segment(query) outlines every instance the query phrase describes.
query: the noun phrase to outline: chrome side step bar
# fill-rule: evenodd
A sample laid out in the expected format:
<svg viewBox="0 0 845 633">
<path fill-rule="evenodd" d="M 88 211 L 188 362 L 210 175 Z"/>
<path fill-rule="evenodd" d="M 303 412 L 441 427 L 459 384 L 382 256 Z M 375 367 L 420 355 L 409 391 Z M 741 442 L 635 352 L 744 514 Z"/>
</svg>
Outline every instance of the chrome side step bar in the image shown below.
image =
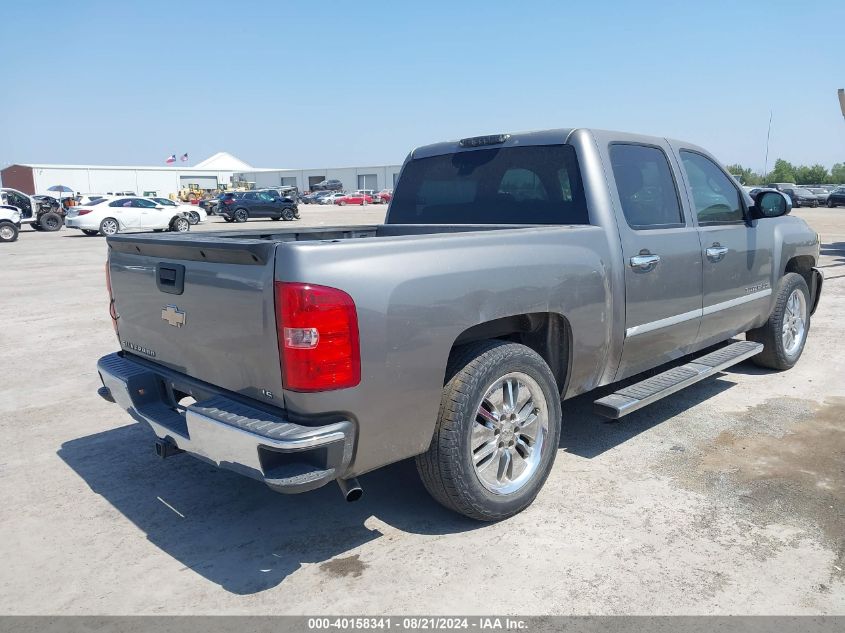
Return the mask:
<svg viewBox="0 0 845 633">
<path fill-rule="evenodd" d="M 727 368 L 761 352 L 763 348 L 762 344 L 749 341 L 738 341 L 687 363 L 619 390 L 594 402 L 594 412 L 610 419 L 617 419 L 715 374 Z"/>
</svg>

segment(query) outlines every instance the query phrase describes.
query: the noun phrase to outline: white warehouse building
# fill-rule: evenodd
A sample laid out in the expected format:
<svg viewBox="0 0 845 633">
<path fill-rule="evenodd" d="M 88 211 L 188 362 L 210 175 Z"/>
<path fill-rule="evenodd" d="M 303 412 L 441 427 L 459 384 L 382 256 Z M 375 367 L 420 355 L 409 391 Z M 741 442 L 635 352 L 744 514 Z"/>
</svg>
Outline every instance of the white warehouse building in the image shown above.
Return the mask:
<svg viewBox="0 0 845 633">
<path fill-rule="evenodd" d="M 178 162 L 171 165 L 144 166 L 68 165 L 46 164 L 13 164 L 0 171 L 2 186 L 12 188 L 31 195 L 52 193 L 49 188 L 59 185 L 68 187 L 77 193 L 107 193 L 130 192 L 140 195 L 172 196 L 192 185 L 206 191 L 234 187 L 246 182 L 253 183 L 255 188 L 287 186 L 295 186 L 301 191 L 310 190 L 313 185 L 327 179 L 336 179 L 342 181 L 344 190 L 369 189 L 377 190 L 393 188 L 402 165 L 308 169 L 270 169 L 256 168 L 225 152 L 220 152 L 192 167 L 182 167 Z"/>
<path fill-rule="evenodd" d="M 231 185 L 233 172 L 252 169 L 250 165 L 225 152 L 220 152 L 192 167 L 182 167 L 177 164 L 158 166 L 113 166 L 91 165 L 11 164 L 0 172 L 3 186 L 13 188 L 28 194 L 51 194 L 50 187 L 63 185 L 78 193 L 132 192 L 138 195 L 170 196 L 191 185 L 210 191 Z"/>
<path fill-rule="evenodd" d="M 234 179 L 254 184 L 256 188 L 262 188 L 286 186 L 296 186 L 300 192 L 311 190 L 313 186 L 325 180 L 335 179 L 341 181 L 344 191 L 353 191 L 359 189 L 366 189 L 379 191 L 383 189 L 392 189 L 397 181 L 402 165 L 383 165 L 379 166 L 327 168 L 319 169 L 254 169 L 235 173 Z"/>
</svg>

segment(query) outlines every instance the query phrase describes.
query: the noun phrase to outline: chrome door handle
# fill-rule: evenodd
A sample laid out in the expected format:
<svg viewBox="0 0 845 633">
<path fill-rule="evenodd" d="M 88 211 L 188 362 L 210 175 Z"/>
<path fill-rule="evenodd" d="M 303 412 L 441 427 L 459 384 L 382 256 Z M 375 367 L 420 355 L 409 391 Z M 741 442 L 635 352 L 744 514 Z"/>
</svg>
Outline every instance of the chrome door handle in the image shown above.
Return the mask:
<svg viewBox="0 0 845 633">
<path fill-rule="evenodd" d="M 709 260 L 714 262 L 718 262 L 722 260 L 729 250 L 728 248 L 722 246 L 717 243 L 710 247 L 706 248 L 706 255 Z"/>
<path fill-rule="evenodd" d="M 631 267 L 644 272 L 648 272 L 654 269 L 661 260 L 660 256 L 655 254 L 639 254 L 641 255 L 634 256 L 630 258 L 630 263 Z"/>
</svg>

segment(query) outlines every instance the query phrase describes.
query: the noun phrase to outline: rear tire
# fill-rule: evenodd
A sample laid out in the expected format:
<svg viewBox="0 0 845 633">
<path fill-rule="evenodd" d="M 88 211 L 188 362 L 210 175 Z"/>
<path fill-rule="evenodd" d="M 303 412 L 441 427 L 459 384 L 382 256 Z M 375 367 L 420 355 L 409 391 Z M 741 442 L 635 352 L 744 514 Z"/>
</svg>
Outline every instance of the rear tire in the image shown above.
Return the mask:
<svg viewBox="0 0 845 633">
<path fill-rule="evenodd" d="M 249 219 L 249 214 L 247 210 L 242 208 L 234 210 L 233 218 L 235 222 L 245 222 Z"/>
<path fill-rule="evenodd" d="M 827 203 L 827 207 L 830 208 L 835 208 L 836 206 L 836 205 L 832 200 L 828 200 Z"/>
<path fill-rule="evenodd" d="M 774 306 L 771 315 L 764 325 L 746 333 L 746 339 L 763 344 L 765 350 L 750 359 L 759 366 L 780 370 L 791 369 L 798 361 L 803 351 L 810 327 L 810 295 L 805 279 L 796 273 L 787 273 L 778 284 Z"/>
<path fill-rule="evenodd" d="M 63 225 L 63 221 L 60 215 L 53 212 L 49 212 L 42 215 L 38 220 L 38 224 L 44 231 L 51 232 L 57 231 L 61 229 Z"/>
<path fill-rule="evenodd" d="M 113 235 L 117 234 L 119 231 L 119 224 L 116 219 L 108 217 L 101 221 L 99 231 L 100 234 L 107 237 Z"/>
<path fill-rule="evenodd" d="M 545 482 L 556 457 L 561 427 L 560 395 L 553 375 L 547 364 L 536 352 L 522 345 L 500 341 L 484 341 L 456 348 L 450 356 L 437 423 L 428 451 L 416 457 L 417 468 L 424 485 L 434 499 L 449 509 L 479 521 L 497 521 L 517 514 L 532 502 Z M 515 385 L 515 391 L 506 387 Z"/>
<path fill-rule="evenodd" d="M 17 240 L 19 235 L 19 229 L 13 222 L 0 222 L 0 242 L 13 242 Z"/>
</svg>

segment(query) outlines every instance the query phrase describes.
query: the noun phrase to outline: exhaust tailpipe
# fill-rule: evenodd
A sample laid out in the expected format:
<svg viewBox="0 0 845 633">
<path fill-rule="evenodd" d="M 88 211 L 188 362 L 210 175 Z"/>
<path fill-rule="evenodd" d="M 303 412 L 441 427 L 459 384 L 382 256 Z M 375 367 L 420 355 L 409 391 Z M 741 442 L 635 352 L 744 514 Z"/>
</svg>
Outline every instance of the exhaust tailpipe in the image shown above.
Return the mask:
<svg viewBox="0 0 845 633">
<path fill-rule="evenodd" d="M 348 479 L 337 479 L 341 492 L 347 502 L 353 502 L 359 500 L 363 494 L 363 490 L 358 482 L 357 478 L 352 478 Z"/>
</svg>

